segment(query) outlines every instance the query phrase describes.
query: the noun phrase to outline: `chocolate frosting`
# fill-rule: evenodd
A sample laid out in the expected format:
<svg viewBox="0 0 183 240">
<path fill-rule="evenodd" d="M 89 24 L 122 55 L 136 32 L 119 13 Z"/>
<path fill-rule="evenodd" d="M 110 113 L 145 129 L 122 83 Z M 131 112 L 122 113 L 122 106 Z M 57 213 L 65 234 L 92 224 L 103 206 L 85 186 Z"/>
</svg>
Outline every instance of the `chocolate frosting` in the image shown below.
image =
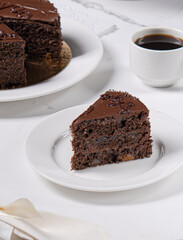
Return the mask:
<svg viewBox="0 0 183 240">
<path fill-rule="evenodd" d="M 0 23 L 0 42 L 4 41 L 2 42 L 16 41 L 20 41 L 24 42 L 24 40 L 16 33 L 12 30 L 6 25 L 2 23 Z"/>
<path fill-rule="evenodd" d="M 51 23 L 52 24 L 60 19 L 56 9 L 52 4 L 45 0 L 0 0 L 0 18 L 20 19 L 27 20 L 34 20 Z"/>
<path fill-rule="evenodd" d="M 107 91 L 105 94 L 101 95 L 99 99 L 84 112 L 76 119 L 75 119 L 73 123 L 78 123 L 87 120 L 101 119 L 105 117 L 115 117 L 120 115 L 121 116 L 125 117 L 131 115 L 135 114 L 133 113 L 147 112 L 148 115 L 150 113 L 149 112 L 147 108 L 138 98 L 134 97 L 128 93 L 126 92 Z"/>
</svg>

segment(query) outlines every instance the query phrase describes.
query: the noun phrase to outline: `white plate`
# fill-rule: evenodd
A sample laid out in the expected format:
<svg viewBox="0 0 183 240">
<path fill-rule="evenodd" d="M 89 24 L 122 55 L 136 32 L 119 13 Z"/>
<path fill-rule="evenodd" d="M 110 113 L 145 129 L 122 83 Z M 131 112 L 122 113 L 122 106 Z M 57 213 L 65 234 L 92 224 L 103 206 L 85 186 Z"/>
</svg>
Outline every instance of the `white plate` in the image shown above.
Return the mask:
<svg viewBox="0 0 183 240">
<path fill-rule="evenodd" d="M 58 74 L 51 78 L 38 84 L 30 86 L 17 89 L 5 90 L 0 90 L 0 102 L 21 100 L 28 99 L 50 94 L 67 88 L 75 84 L 83 79 L 91 73 L 96 67 L 100 61 L 103 55 L 103 48 L 101 43 L 97 36 L 93 32 L 83 25 L 72 20 L 63 17 L 61 20 L 63 38 L 68 44 L 71 48 L 73 56 L 70 62 L 65 69 Z"/>
<path fill-rule="evenodd" d="M 31 165 L 40 175 L 53 182 L 66 187 L 82 190 L 103 192 L 118 191 L 137 188 L 151 184 L 161 180 L 173 173 L 177 169 L 180 167 L 183 162 L 183 126 L 174 119 L 159 112 L 151 111 L 150 118 L 152 125 L 153 149 L 153 153 L 151 157 L 142 160 L 138 160 L 109 165 L 101 166 L 78 171 L 70 171 L 70 160 L 73 153 L 71 148 L 69 126 L 75 118 L 87 108 L 86 104 L 64 110 L 49 117 L 37 126 L 30 134 L 26 142 L 26 151 Z"/>
</svg>

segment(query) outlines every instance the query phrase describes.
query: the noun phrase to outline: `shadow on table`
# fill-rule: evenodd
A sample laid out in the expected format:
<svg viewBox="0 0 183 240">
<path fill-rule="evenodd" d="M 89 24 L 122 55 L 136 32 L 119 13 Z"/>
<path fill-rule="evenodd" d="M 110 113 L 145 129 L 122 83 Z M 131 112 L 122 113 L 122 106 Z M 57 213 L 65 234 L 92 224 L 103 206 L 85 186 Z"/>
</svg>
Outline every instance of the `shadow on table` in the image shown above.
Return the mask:
<svg viewBox="0 0 183 240">
<path fill-rule="evenodd" d="M 50 191 L 54 192 L 69 200 L 74 201 L 72 200 L 79 202 L 83 204 L 104 205 L 131 205 L 151 202 L 156 201 L 160 201 L 167 198 L 170 198 L 176 195 L 183 193 L 183 167 L 176 172 L 171 176 L 157 183 L 155 183 L 146 187 L 141 188 L 133 190 L 123 191 L 119 192 L 103 193 L 87 192 L 76 190 L 71 189 L 59 186 L 41 178 L 50 189 Z"/>
<path fill-rule="evenodd" d="M 77 84 L 65 90 L 56 93 L 41 97 L 32 99 L 12 102 L 8 102 L 0 103 L 0 118 L 11 118 L 28 117 L 46 115 L 51 114 L 63 109 L 73 106 L 82 104 L 85 102 L 92 100 L 93 96 L 99 96 L 101 92 L 103 92 L 106 87 L 110 81 L 114 72 L 113 65 L 112 61 L 107 51 L 104 48 L 104 55 L 102 60 L 98 66 L 93 73 Z"/>
</svg>

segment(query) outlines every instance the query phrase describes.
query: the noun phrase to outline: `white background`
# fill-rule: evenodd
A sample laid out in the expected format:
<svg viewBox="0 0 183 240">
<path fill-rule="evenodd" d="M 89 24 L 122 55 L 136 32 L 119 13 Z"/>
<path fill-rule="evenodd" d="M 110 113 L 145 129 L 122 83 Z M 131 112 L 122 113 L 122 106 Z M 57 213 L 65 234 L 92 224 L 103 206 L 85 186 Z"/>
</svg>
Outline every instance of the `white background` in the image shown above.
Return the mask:
<svg viewBox="0 0 183 240">
<path fill-rule="evenodd" d="M 40 210 L 44 210 L 91 221 L 105 227 L 112 235 L 112 240 L 153 240 L 178 240 L 183 239 L 183 167 L 170 177 L 163 181 L 141 189 L 115 193 L 90 193 L 73 190 L 57 186 L 45 180 L 39 176 L 29 167 L 24 150 L 24 145 L 26 138 L 35 125 L 48 115 L 68 107 L 93 101 L 97 99 L 99 95 L 109 89 L 127 91 L 138 97 L 151 109 L 159 110 L 172 116 L 183 123 L 183 112 L 182 108 L 183 98 L 183 79 L 171 88 L 159 89 L 148 87 L 142 84 L 140 80 L 130 72 L 129 67 L 128 45 L 129 39 L 133 32 L 140 29 L 144 26 L 153 26 L 157 25 L 172 26 L 183 30 L 183 1 L 138 1 L 92 0 L 55 0 L 55 5 L 59 10 L 62 18 L 69 17 L 86 25 L 100 37 L 104 47 L 104 57 L 95 71 L 80 83 L 68 89 L 52 95 L 25 101 L 0 103 L 0 203 L 5 204 L 21 197 L 28 198 Z"/>
</svg>

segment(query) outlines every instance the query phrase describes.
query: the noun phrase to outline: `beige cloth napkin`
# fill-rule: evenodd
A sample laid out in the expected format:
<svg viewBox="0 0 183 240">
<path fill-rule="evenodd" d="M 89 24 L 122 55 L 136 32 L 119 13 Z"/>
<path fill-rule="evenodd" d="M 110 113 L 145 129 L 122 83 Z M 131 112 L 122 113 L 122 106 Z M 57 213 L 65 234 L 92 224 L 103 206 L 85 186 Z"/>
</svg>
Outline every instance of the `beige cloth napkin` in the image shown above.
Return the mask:
<svg viewBox="0 0 183 240">
<path fill-rule="evenodd" d="M 4 238 L 4 239 L 0 235 L 0 239 L 5 240 L 20 240 L 20 239 L 29 240 L 35 239 L 42 240 L 95 240 L 109 240 L 110 238 L 109 234 L 102 228 L 97 225 L 81 220 L 53 214 L 44 212 L 38 212 L 34 207 L 28 200 L 24 199 L 20 199 L 10 204 L 5 206 L 0 206 L 0 221 L 8 224 L 8 225 L 13 227 L 12 229 L 8 229 L 5 237 L 8 237 L 8 234 L 11 232 L 9 239 Z M 2 227 L 2 223 L 0 226 Z"/>
<path fill-rule="evenodd" d="M 0 222 L 0 240 L 32 240 L 34 239 L 24 234 L 5 223 L 4 222 Z"/>
</svg>

